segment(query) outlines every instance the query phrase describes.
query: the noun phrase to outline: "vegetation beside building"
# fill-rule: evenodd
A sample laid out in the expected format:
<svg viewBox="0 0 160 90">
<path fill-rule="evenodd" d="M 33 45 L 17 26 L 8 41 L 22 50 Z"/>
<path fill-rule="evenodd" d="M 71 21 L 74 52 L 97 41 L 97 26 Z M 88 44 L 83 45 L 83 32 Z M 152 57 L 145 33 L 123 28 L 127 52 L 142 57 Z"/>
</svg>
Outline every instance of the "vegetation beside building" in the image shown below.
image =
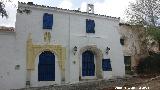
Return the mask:
<svg viewBox="0 0 160 90">
<path fill-rule="evenodd" d="M 141 60 L 138 65 L 137 69 L 137 73 L 140 74 L 151 74 L 160 73 L 160 53 L 152 53 L 151 55 L 145 58 L 141 59 Z"/>
</svg>

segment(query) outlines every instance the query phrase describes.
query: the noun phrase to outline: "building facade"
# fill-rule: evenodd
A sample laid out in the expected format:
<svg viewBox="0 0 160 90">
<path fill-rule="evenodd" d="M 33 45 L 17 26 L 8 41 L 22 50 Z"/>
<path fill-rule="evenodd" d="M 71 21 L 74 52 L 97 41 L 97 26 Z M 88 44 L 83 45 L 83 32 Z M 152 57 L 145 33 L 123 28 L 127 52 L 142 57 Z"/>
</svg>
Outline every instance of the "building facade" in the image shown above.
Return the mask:
<svg viewBox="0 0 160 90">
<path fill-rule="evenodd" d="M 119 26 L 119 18 L 112 17 L 95 14 L 92 12 L 82 12 L 75 10 L 70 10 L 62 9 L 55 7 L 50 7 L 46 6 L 36 5 L 32 3 L 19 3 L 16 18 L 16 24 L 14 32 L 0 35 L 0 39 L 2 43 L 0 53 L 1 57 L 0 61 L 4 62 L 0 67 L 0 86 L 3 90 L 7 90 L 13 88 L 23 88 L 27 86 L 35 87 L 42 86 L 57 84 L 68 83 L 76 83 L 87 80 L 104 79 L 108 79 L 114 77 L 124 77 L 125 73 L 124 57 L 123 56 L 122 47 L 119 42 L 120 36 L 118 32 Z M 93 5 L 89 5 L 93 8 L 94 10 Z"/>
</svg>

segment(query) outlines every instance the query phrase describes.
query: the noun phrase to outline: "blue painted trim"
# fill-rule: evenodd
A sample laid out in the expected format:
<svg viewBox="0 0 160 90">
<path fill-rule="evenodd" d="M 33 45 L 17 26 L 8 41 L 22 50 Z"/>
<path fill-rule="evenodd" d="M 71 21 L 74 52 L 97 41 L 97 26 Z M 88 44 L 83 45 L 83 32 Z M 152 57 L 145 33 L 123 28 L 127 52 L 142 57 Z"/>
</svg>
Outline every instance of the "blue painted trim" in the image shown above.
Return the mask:
<svg viewBox="0 0 160 90">
<path fill-rule="evenodd" d="M 46 51 L 42 52 L 39 56 L 38 72 L 38 81 L 55 81 L 55 56 L 52 52 L 48 51 Z"/>
<path fill-rule="evenodd" d="M 110 59 L 103 59 L 102 62 L 102 67 L 103 71 L 112 71 L 112 69 Z"/>
<path fill-rule="evenodd" d="M 94 20 L 88 19 L 86 19 L 86 33 L 95 33 L 95 24 Z"/>
<path fill-rule="evenodd" d="M 44 13 L 43 18 L 43 29 L 52 29 L 53 23 L 53 14 Z"/>
<path fill-rule="evenodd" d="M 95 69 L 94 58 L 94 54 L 90 51 L 85 51 L 82 55 L 82 76 L 94 76 L 95 74 Z"/>
</svg>

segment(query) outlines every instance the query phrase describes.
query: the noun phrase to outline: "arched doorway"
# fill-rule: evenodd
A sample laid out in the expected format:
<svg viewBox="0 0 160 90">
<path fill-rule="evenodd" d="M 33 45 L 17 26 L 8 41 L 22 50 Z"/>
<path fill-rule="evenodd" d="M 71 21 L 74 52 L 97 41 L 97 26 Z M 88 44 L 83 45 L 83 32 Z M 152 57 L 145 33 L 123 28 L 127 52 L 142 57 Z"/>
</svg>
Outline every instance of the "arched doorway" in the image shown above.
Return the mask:
<svg viewBox="0 0 160 90">
<path fill-rule="evenodd" d="M 42 52 L 39 56 L 38 71 L 38 81 L 55 81 L 55 55 L 51 52 L 49 51 L 46 51 Z"/>
<path fill-rule="evenodd" d="M 89 46 L 82 47 L 79 51 L 79 56 L 80 66 L 79 71 L 80 69 L 79 74 L 79 80 L 92 79 L 102 79 L 103 78 L 102 67 L 102 62 L 103 54 L 101 50 L 96 47 L 98 46 L 92 45 L 87 45 Z M 91 70 L 91 71 L 96 72 L 94 74 L 90 72 L 89 73 L 93 75 L 91 76 L 83 76 L 83 69 L 82 69 L 84 65 L 82 65 L 82 61 L 83 61 L 85 57 L 87 59 L 88 57 L 89 56 L 91 56 L 89 58 L 93 59 L 91 60 L 92 62 L 88 65 L 92 67 L 91 68 L 89 67 Z M 89 55 L 86 54 L 87 53 L 89 53 Z M 87 57 L 85 56 L 86 55 L 87 55 Z M 87 61 L 89 60 L 85 60 Z M 93 62 L 94 60 L 94 64 Z"/>
<path fill-rule="evenodd" d="M 82 53 L 82 76 L 95 76 L 95 66 L 94 55 L 92 51 L 88 51 L 88 50 Z"/>
</svg>

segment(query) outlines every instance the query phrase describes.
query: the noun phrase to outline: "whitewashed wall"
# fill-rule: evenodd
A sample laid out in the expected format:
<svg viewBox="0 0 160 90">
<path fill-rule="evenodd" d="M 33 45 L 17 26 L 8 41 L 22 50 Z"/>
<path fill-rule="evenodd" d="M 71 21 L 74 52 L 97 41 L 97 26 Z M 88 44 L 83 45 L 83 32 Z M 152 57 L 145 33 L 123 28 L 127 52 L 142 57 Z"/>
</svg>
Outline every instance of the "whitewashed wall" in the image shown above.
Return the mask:
<svg viewBox="0 0 160 90">
<path fill-rule="evenodd" d="M 45 31 L 50 31 L 52 36 L 51 43 L 49 44 L 59 45 L 63 45 L 63 47 L 67 47 L 69 43 L 68 44 L 68 39 L 67 37 L 69 36 L 68 29 L 68 20 L 65 19 L 69 17 L 68 16 L 64 14 L 57 13 L 53 13 L 53 12 L 47 10 L 31 9 L 32 11 L 32 13 L 28 15 L 22 14 L 17 14 L 16 31 L 17 29 L 17 38 L 21 38 L 16 42 L 20 45 L 19 48 L 20 49 L 24 49 L 19 51 L 21 52 L 18 53 L 24 54 L 19 58 L 24 58 L 24 61 L 26 61 L 26 41 L 29 33 L 31 33 L 32 34 L 33 44 L 37 44 L 44 45 L 45 43 L 43 39 L 44 37 L 43 35 Z M 43 30 L 43 15 L 44 13 L 48 13 L 53 14 L 54 18 L 54 22 L 53 29 L 51 30 Z M 36 75 L 35 77 L 37 71 L 32 71 L 31 78 L 31 86 L 39 86 L 52 84 L 50 82 L 46 83 L 47 82 L 36 82 L 36 78 L 38 81 L 38 77 Z M 58 65 L 58 63 L 57 61 L 55 70 L 56 76 L 55 82 L 53 82 L 53 84 L 56 83 L 59 84 L 61 79 L 61 75 L 57 74 L 58 73 L 60 72 L 60 69 Z M 36 59 L 36 60 L 35 69 L 37 65 L 39 59 L 37 58 Z M 23 19 L 25 19 L 25 22 L 22 23 Z M 24 62 L 25 64 L 27 63 L 25 62 Z"/>
<path fill-rule="evenodd" d="M 38 6 L 29 6 L 25 4 L 19 4 L 19 8 L 23 9 L 26 7 L 30 9 L 32 13 L 28 14 L 22 13 L 24 14 L 17 13 L 16 20 L 16 34 L 11 37 L 15 37 L 14 38 L 13 42 L 9 37 L 6 38 L 10 41 L 6 43 L 8 45 L 13 43 L 12 49 L 10 53 L 11 54 L 16 54 L 14 55 L 9 55 L 13 57 L 7 57 L 7 58 L 2 55 L 4 59 L 8 58 L 8 62 L 5 63 L 7 64 L 11 62 L 9 61 L 13 62 L 8 68 L 6 65 L 6 68 L 11 69 L 11 73 L 13 73 L 10 78 L 10 82 L 7 78 L 5 82 L 0 81 L 1 85 L 10 83 L 11 85 L 9 86 L 7 85 L 8 88 L 20 88 L 25 87 L 26 77 L 27 72 L 26 67 L 26 44 L 27 38 L 29 33 L 32 33 L 32 37 L 34 45 L 35 44 L 41 44 L 41 45 L 45 44 L 43 39 L 43 35 L 45 31 L 50 31 L 52 36 L 50 44 L 55 45 L 61 45 L 66 48 L 66 52 L 65 75 L 65 79 L 66 79 L 65 83 L 74 83 L 79 81 L 79 68 L 80 62 L 79 64 L 78 58 L 81 56 L 73 56 L 73 54 L 72 50 L 74 46 L 77 46 L 79 51 L 82 47 L 83 47 L 87 45 L 96 45 L 102 52 L 104 57 L 102 58 L 110 58 L 111 60 L 112 71 L 109 71 L 103 72 L 103 78 L 109 79 L 113 76 L 124 76 L 124 64 L 123 57 L 122 48 L 119 41 L 120 39 L 119 32 L 118 34 L 117 29 L 119 29 L 119 19 L 112 18 L 108 17 L 92 15 L 84 14 L 79 14 L 68 11 L 62 10 L 54 10 L 50 8 L 46 8 Z M 52 30 L 43 30 L 43 15 L 44 13 L 48 13 L 53 14 L 54 21 Z M 86 34 L 86 19 L 93 19 L 95 22 L 95 34 Z M 35 78 L 39 79 L 35 76 L 37 72 L 38 71 L 34 71 L 31 75 L 31 86 L 38 86 L 47 85 L 51 83 L 43 83 L 43 82 L 38 84 Z M 56 81 L 52 83 L 57 83 L 57 84 L 61 83 L 60 79 L 62 75 L 59 75 L 60 70 L 57 64 L 56 67 Z M 105 54 L 105 50 L 107 46 L 111 48 L 111 49 L 108 56 Z M 14 65 L 12 64 L 16 64 L 20 65 L 20 70 L 15 71 L 14 69 Z M 38 58 L 36 58 L 36 63 L 35 67 L 37 66 L 38 62 Z M 73 64 L 74 59 L 76 62 L 77 60 L 76 64 Z M 13 58 L 13 61 L 9 60 Z M 1 65 L 0 67 L 2 67 L 5 65 Z M 6 39 L 1 39 L 3 41 Z M 4 46 L 5 44 L 4 45 L 0 45 L 0 46 Z M 7 52 L 6 50 L 5 55 Z M 7 73 L 7 70 L 6 72 L 3 73 Z M 7 46 L 4 47 L 7 48 Z"/>
<path fill-rule="evenodd" d="M 103 51 L 104 58 L 110 58 L 113 71 L 107 71 L 103 72 L 103 78 L 109 78 L 112 76 L 123 76 L 124 74 L 124 67 L 122 50 L 120 44 L 119 39 L 120 37 L 117 31 L 119 22 L 115 20 L 112 20 L 104 18 L 100 18 L 89 16 L 75 15 L 71 15 L 70 22 L 70 59 L 69 58 L 70 62 L 70 82 L 74 83 L 79 81 L 79 65 L 80 65 L 78 60 L 79 56 L 75 57 L 72 52 L 73 47 L 76 46 L 80 49 L 88 45 L 96 45 L 99 49 Z M 86 23 L 85 19 L 91 19 L 95 21 L 95 34 L 87 34 L 86 31 Z M 106 56 L 105 51 L 107 46 L 111 48 L 109 55 L 110 56 Z M 73 62 L 76 58 L 77 62 L 76 64 L 73 64 Z"/>
<path fill-rule="evenodd" d="M 16 41 L 15 43 L 16 37 L 15 38 L 16 34 L 15 32 L 14 32 L 0 32 L 0 90 L 8 90 L 12 88 L 20 88 L 25 87 L 25 72 L 23 68 L 25 67 L 25 63 L 24 65 L 22 61 L 21 63 L 21 60 L 18 60 L 16 56 L 18 56 L 17 52 L 18 50 L 16 48 Z M 20 66 L 17 70 L 15 67 L 16 65 L 20 65 Z"/>
</svg>

